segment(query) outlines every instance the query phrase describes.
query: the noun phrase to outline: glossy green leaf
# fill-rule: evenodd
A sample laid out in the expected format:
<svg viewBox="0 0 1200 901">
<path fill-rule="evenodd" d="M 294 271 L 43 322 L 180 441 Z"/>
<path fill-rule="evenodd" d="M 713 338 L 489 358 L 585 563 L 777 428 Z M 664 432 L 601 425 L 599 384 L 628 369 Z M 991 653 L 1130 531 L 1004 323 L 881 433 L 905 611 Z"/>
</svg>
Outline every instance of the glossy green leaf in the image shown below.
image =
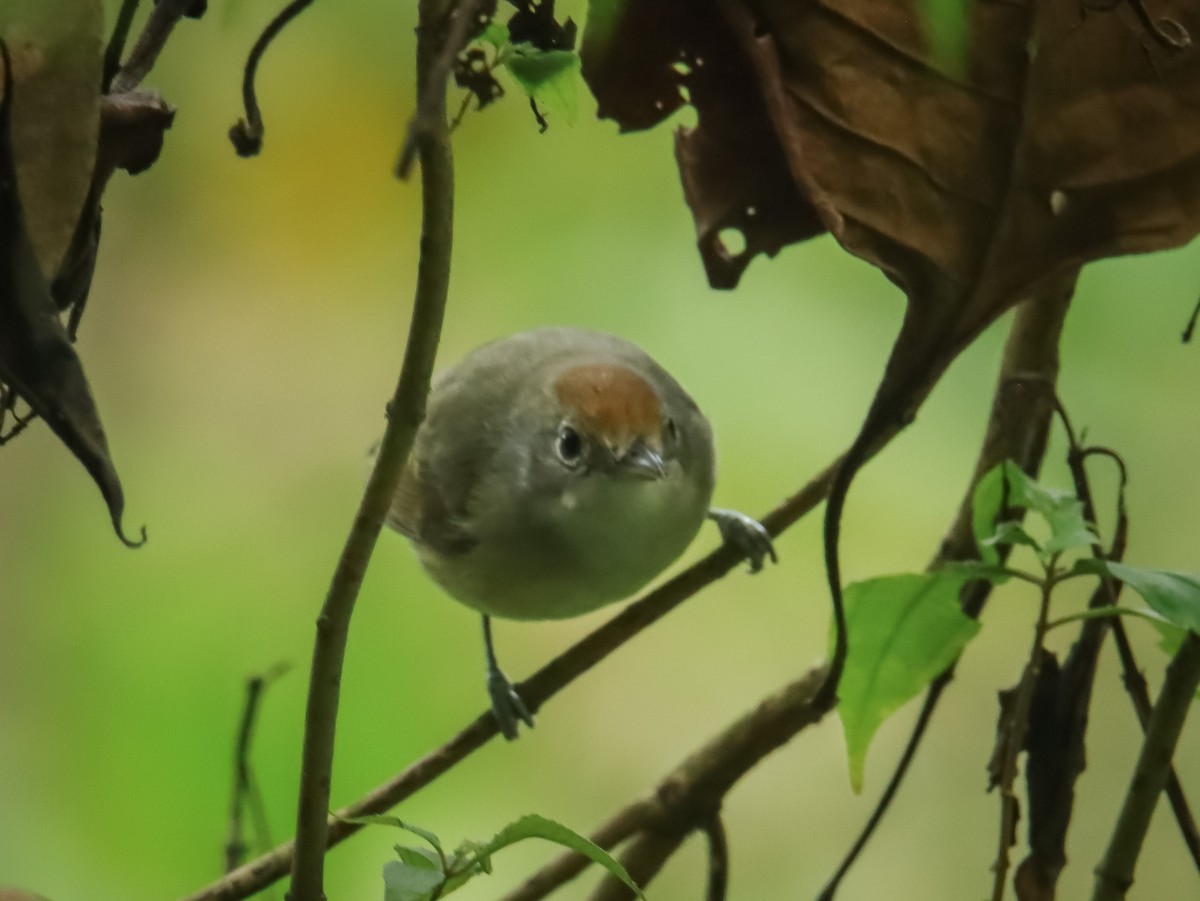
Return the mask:
<svg viewBox="0 0 1200 901">
<path fill-rule="evenodd" d="M 559 113 L 569 123 L 574 122 L 577 109 L 577 87 L 580 69 L 580 58 L 574 51 L 562 50 L 541 51 L 524 44 L 513 47 L 513 52 L 505 58 L 505 66 L 526 94 L 538 103 Z"/>
<path fill-rule="evenodd" d="M 422 869 L 430 869 L 441 872 L 441 862 L 436 853 L 428 849 L 396 845 L 395 850 L 400 860 L 411 866 Z"/>
<path fill-rule="evenodd" d="M 1043 549 L 1040 543 L 1029 534 L 1021 524 L 1015 521 L 1005 521 L 997 525 L 994 534 L 984 540 L 981 546 L 996 548 L 1003 545 L 1021 545 L 1028 546 L 1041 553 Z"/>
<path fill-rule="evenodd" d="M 1200 634 L 1200 575 L 1147 568 L 1090 558 L 1076 562 L 1075 571 L 1107 575 L 1119 580 L 1140 594 L 1150 607 L 1174 625 Z"/>
<path fill-rule="evenodd" d="M 844 591 L 849 639 L 849 652 L 839 688 L 839 713 L 846 738 L 851 784 L 856 793 L 862 788 L 866 751 L 877 729 L 888 716 L 921 691 L 955 660 L 969 640 L 977 634 L 981 625 L 963 614 L 959 605 L 960 590 L 970 576 L 953 570 L 929 573 L 888 576 L 848 585 Z"/>
<path fill-rule="evenodd" d="M 410 864 L 403 860 L 396 860 L 385 863 L 383 870 L 385 892 L 384 897 L 385 901 L 429 901 L 434 891 L 442 885 L 445 879 L 440 870 Z"/>
</svg>

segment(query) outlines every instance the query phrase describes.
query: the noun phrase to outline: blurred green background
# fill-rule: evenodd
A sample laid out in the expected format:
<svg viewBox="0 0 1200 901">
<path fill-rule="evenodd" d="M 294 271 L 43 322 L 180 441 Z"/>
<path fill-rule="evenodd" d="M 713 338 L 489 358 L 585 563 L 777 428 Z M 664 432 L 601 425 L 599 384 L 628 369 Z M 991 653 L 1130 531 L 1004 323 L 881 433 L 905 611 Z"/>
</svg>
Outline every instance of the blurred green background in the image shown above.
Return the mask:
<svg viewBox="0 0 1200 901">
<path fill-rule="evenodd" d="M 243 57 L 274 6 L 246 1 L 181 24 L 149 81 L 180 109 L 159 164 L 141 177 L 117 177 L 108 192 L 101 260 L 79 343 L 127 491 L 127 527 L 148 526 L 149 544 L 128 552 L 113 537 L 94 485 L 40 424 L 0 454 L 0 879 L 63 901 L 155 901 L 185 894 L 218 877 L 244 678 L 283 660 L 295 667 L 265 698 L 254 755 L 275 841 L 291 836 L 312 625 L 355 508 L 403 347 L 416 261 L 419 190 L 390 176 L 412 100 L 412 3 L 315 3 L 267 55 L 258 84 L 268 132 L 262 157 L 237 160 L 224 134 L 238 116 Z M 707 288 L 673 162 L 670 128 L 627 137 L 597 119 L 585 91 L 574 127 L 555 119 L 543 136 L 512 87 L 504 103 L 466 121 L 456 136 L 458 195 L 455 270 L 441 359 L 452 362 L 483 341 L 547 322 L 614 330 L 646 347 L 686 385 L 715 423 L 722 468 L 716 503 L 761 515 L 847 446 L 868 403 L 904 307 L 899 291 L 826 237 L 755 262 L 734 294 Z M 545 708 L 537 729 L 514 744 L 494 742 L 397 811 L 448 839 L 484 838 L 518 815 L 535 811 L 586 832 L 651 785 L 701 741 L 823 655 L 829 617 L 816 516 L 779 540 L 780 565 L 753 579 L 737 571 L 615 654 Z M 1200 255 L 1192 248 L 1088 268 L 1063 341 L 1062 394 L 1080 428 L 1123 453 L 1130 465 L 1131 561 L 1199 570 L 1196 383 L 1200 350 L 1178 342 L 1200 282 Z M 343 688 L 332 801 L 346 804 L 449 737 L 485 705 L 477 621 L 425 578 L 401 538 L 383 536 L 355 612 Z M 999 689 L 1015 682 L 1029 646 L 1035 598 L 1014 587 L 996 596 L 895 807 L 839 897 L 958 899 L 986 894 L 996 843 L 998 800 L 984 791 Z M 868 758 L 865 794 L 850 793 L 839 722 L 831 718 L 767 760 L 728 797 L 733 899 L 811 898 L 855 836 L 884 784 L 916 712 L 912 704 L 884 726 Z M 957 361 L 914 425 L 858 477 L 845 514 L 843 557 L 847 580 L 922 567 L 935 550 L 966 484 L 983 429 L 1007 319 Z M 1084 898 L 1133 766 L 1139 732 L 1106 647 L 1061 898 Z M 1164 805 L 1159 806 L 1131 898 L 1196 898 L 1200 882 Z M 553 624 L 499 624 L 498 643 L 509 674 L 519 680 L 612 614 Z M 380 870 L 398 836 L 373 828 L 327 858 L 331 899 L 381 898 Z M 652 899 L 697 899 L 703 892 L 703 845 L 694 839 L 652 888 Z M 495 875 L 464 890 L 463 899 L 494 898 L 554 853 L 532 844 L 499 857 Z M 1178 757 L 1181 778 L 1200 803 L 1200 727 L 1189 722 Z M 1129 625 L 1155 687 L 1164 664 L 1143 624 Z M 1062 441 L 1056 434 L 1046 478 L 1066 485 Z M 704 532 L 687 560 L 715 546 L 715 531 Z M 560 895 L 584 898 L 594 873 Z M 1097 478 L 1110 511 L 1112 477 Z"/>
</svg>

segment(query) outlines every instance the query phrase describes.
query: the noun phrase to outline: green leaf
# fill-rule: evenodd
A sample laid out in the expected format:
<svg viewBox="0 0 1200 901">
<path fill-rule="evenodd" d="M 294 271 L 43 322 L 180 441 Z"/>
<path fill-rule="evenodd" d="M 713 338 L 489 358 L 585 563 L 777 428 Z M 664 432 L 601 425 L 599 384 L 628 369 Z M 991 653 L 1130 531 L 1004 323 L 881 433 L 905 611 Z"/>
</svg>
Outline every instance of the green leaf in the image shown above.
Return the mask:
<svg viewBox="0 0 1200 901">
<path fill-rule="evenodd" d="M 1138 592 L 1153 609 L 1174 625 L 1200 634 L 1200 575 L 1195 574 L 1152 569 L 1091 558 L 1077 561 L 1074 570 L 1113 577 Z"/>
<path fill-rule="evenodd" d="M 1013 520 L 998 523 L 994 534 L 982 541 L 982 546 L 995 548 L 1004 545 L 1023 545 L 1031 547 L 1041 555 L 1043 549 L 1041 544 L 1029 534 L 1019 522 Z"/>
<path fill-rule="evenodd" d="M 872 737 L 886 717 L 906 703 L 955 660 L 970 639 L 978 633 L 981 624 L 963 615 L 959 605 L 959 592 L 970 576 L 961 572 L 939 571 L 931 573 L 888 576 L 848 585 L 844 591 L 849 637 L 849 651 L 839 688 L 840 701 L 838 708 L 846 738 L 851 783 L 855 792 L 861 791 L 866 753 Z"/>
<path fill-rule="evenodd" d="M 383 825 L 395 827 L 409 832 L 425 840 L 437 853 L 440 861 L 445 859 L 445 854 L 439 839 L 436 834 L 390 815 L 366 815 L 352 818 L 343 818 L 345 822 L 361 825 Z"/>
<path fill-rule="evenodd" d="M 434 870 L 440 873 L 442 869 L 441 860 L 434 852 L 427 849 L 396 845 L 395 850 L 400 860 L 409 865 L 417 868 Z"/>
<path fill-rule="evenodd" d="M 432 895 L 444 882 L 444 877 L 440 870 L 414 866 L 402 860 L 388 861 L 383 868 L 383 875 L 385 890 L 384 901 L 429 901 Z"/>
<path fill-rule="evenodd" d="M 644 901 L 645 897 L 620 862 L 590 840 L 559 823 L 532 813 L 523 817 L 505 827 L 478 851 L 481 856 L 487 857 L 516 842 L 529 838 L 539 838 L 553 842 L 585 856 L 605 869 Z"/>
<path fill-rule="evenodd" d="M 1044 486 L 1031 478 L 1010 460 L 1005 463 L 1005 475 L 1008 480 L 1010 505 L 1025 507 L 1041 516 L 1050 528 L 1051 538 L 1042 545 L 1043 556 L 1049 557 L 1070 549 L 1090 546 L 1098 541 L 1092 527 L 1084 520 L 1082 506 L 1072 493 Z"/>
<path fill-rule="evenodd" d="M 577 85 L 580 68 L 580 58 L 574 51 L 562 50 L 541 51 L 524 44 L 514 46 L 512 53 L 506 59 L 504 65 L 526 94 L 540 104 L 561 114 L 569 124 L 575 121 L 577 106 L 576 99 Z"/>
<path fill-rule="evenodd" d="M 972 505 L 972 530 L 982 560 L 989 564 L 1000 564 L 1000 555 L 993 545 L 984 542 L 996 533 L 997 519 L 1004 503 L 1004 464 L 1001 463 L 989 470 L 977 483 L 973 494 Z"/>
<path fill-rule="evenodd" d="M 506 25 L 492 21 L 484 30 L 479 38 L 482 41 L 490 44 L 497 49 L 501 48 L 509 42 L 509 31 Z"/>
</svg>

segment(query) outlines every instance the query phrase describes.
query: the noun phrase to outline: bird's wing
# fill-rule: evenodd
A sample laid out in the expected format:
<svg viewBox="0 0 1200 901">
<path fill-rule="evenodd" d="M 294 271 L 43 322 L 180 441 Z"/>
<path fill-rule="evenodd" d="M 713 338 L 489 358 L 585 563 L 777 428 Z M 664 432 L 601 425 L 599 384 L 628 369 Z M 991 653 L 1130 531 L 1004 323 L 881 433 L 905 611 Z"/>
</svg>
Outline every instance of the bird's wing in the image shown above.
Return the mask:
<svg viewBox="0 0 1200 901">
<path fill-rule="evenodd" d="M 439 479 L 422 477 L 424 469 L 414 453 L 406 464 L 386 518 L 387 523 L 413 541 L 443 555 L 455 555 L 465 553 L 477 545 L 477 540 L 465 524 L 463 511 L 452 511 L 450 501 L 438 487 Z"/>
<path fill-rule="evenodd" d="M 411 540 L 420 540 L 421 502 L 416 456 L 411 454 L 409 460 L 402 473 L 399 484 L 386 517 L 386 523 Z"/>
</svg>

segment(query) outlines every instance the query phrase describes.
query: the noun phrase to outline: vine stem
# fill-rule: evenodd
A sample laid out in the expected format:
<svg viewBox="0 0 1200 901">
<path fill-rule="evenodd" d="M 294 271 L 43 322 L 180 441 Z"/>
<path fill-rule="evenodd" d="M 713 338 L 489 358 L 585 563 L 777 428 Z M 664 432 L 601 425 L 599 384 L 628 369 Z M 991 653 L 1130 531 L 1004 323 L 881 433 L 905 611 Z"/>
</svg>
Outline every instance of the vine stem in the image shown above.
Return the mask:
<svg viewBox="0 0 1200 901">
<path fill-rule="evenodd" d="M 1057 559 L 1055 555 L 1046 567 L 1046 577 L 1042 584 L 1039 611 L 1030 658 L 1023 671 L 1009 715 L 1006 730 L 1002 724 L 1001 732 L 1004 737 L 1001 744 L 997 783 L 1001 801 L 1001 817 L 993 884 L 992 901 L 1003 901 L 1010 863 L 1009 850 L 1014 843 L 1019 812 L 1017 799 L 1013 789 L 1017 771 L 1017 760 L 1024 744 L 1033 697 L 1044 658 L 1044 644 L 1048 626 L 1051 594 L 1056 583 Z"/>
<path fill-rule="evenodd" d="M 453 162 L 444 110 L 449 66 L 442 63 L 446 53 L 456 54 L 466 36 L 461 18 L 472 15 L 480 0 L 468 0 L 449 14 L 458 18 L 445 37 L 438 32 L 444 5 L 435 0 L 419 0 L 417 42 L 417 114 L 423 127 L 409 132 L 420 165 L 422 188 L 422 230 L 414 306 L 400 374 L 388 411 L 388 421 L 377 458 L 317 622 L 305 724 L 290 901 L 324 901 L 323 866 L 328 840 L 328 819 L 339 690 L 351 615 L 371 556 L 419 426 L 422 422 L 448 295 L 453 231 L 454 180 Z"/>
</svg>

